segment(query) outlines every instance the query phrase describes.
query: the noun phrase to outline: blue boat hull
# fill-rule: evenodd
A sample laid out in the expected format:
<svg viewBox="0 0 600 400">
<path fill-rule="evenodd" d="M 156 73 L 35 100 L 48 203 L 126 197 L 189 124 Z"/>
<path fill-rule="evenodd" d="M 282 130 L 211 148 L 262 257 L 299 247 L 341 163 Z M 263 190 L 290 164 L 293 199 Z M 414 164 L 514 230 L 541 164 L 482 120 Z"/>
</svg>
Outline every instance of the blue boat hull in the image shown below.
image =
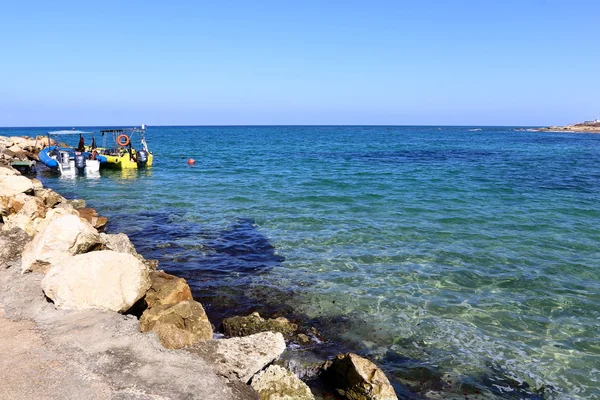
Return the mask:
<svg viewBox="0 0 600 400">
<path fill-rule="evenodd" d="M 55 150 L 55 146 L 50 146 L 41 150 L 38 156 L 40 161 L 50 168 L 57 168 L 58 166 L 58 161 L 50 157 L 49 152 L 51 152 Z"/>
</svg>

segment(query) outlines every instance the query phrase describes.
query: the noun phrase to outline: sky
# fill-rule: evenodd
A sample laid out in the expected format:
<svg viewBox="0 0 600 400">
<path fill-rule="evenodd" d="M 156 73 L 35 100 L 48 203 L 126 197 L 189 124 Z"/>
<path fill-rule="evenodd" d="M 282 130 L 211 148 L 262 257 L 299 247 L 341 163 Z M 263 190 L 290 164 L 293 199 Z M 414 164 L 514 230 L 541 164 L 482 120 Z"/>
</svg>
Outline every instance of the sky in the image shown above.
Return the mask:
<svg viewBox="0 0 600 400">
<path fill-rule="evenodd" d="M 0 126 L 198 125 L 505 125 L 532 126 L 564 124 L 600 117 L 600 1 L 505 0 L 391 1 L 151 1 L 0 1 Z"/>
</svg>

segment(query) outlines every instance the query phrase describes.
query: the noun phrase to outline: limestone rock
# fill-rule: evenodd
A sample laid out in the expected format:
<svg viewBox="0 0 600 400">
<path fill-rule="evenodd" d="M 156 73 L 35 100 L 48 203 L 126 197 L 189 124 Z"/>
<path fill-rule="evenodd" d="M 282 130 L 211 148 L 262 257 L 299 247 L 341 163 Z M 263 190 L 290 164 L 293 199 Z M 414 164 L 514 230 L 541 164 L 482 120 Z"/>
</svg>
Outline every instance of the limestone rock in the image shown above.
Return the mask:
<svg viewBox="0 0 600 400">
<path fill-rule="evenodd" d="M 11 167 L 4 167 L 0 166 L 0 176 L 8 176 L 8 175 L 12 176 L 16 175 L 20 175 L 20 173 L 18 171 Z"/>
<path fill-rule="evenodd" d="M 192 300 L 188 300 L 173 304 L 157 305 L 144 311 L 140 319 L 140 328 L 142 332 L 155 331 L 164 347 L 171 349 L 176 349 L 191 345 L 200 341 L 204 341 L 212 339 L 213 334 L 212 327 L 201 304 Z"/>
<path fill-rule="evenodd" d="M 258 393 L 261 400 L 315 400 L 308 386 L 292 373 L 284 368 L 274 365 L 270 365 L 267 369 L 256 374 L 252 380 L 251 385 Z"/>
<path fill-rule="evenodd" d="M 11 197 L 21 193 L 25 193 L 32 192 L 34 187 L 32 181 L 26 177 L 18 175 L 0 175 L 0 196 L 6 196 Z"/>
<path fill-rule="evenodd" d="M 339 354 L 328 369 L 327 373 L 338 393 L 346 398 L 356 400 L 398 400 L 393 388 L 384 373 L 372 362 L 353 353 Z"/>
<path fill-rule="evenodd" d="M 241 336 L 245 336 L 265 331 L 278 332 L 282 333 L 286 337 L 290 337 L 297 331 L 298 326 L 283 317 L 265 320 L 256 312 L 246 316 L 236 316 L 224 319 L 222 324 L 224 333 L 228 336 L 232 337 Z"/>
<path fill-rule="evenodd" d="M 294 349 L 296 351 L 286 352 L 274 363 L 285 368 L 302 380 L 311 380 L 318 379 L 324 371 L 326 366 L 328 366 L 331 362 L 317 355 L 315 352 L 308 350 Z"/>
<path fill-rule="evenodd" d="M 12 228 L 14 229 L 0 231 L 0 268 L 8 268 L 13 266 L 20 259 L 24 247 L 32 238 L 23 230 L 19 228 Z"/>
<path fill-rule="evenodd" d="M 286 348 L 285 341 L 281 333 L 265 332 L 243 337 L 207 341 L 198 343 L 190 347 L 184 349 L 202 358 L 216 366 L 217 373 L 231 379 L 238 379 L 246 383 L 259 371 L 278 358 Z"/>
<path fill-rule="evenodd" d="M 168 274 L 163 271 L 150 271 L 151 286 L 146 295 L 145 300 L 149 308 L 157 305 L 174 304 L 188 300 L 193 300 L 192 294 L 190 288 L 185 279 Z"/>
<path fill-rule="evenodd" d="M 107 222 L 107 218 L 102 216 L 98 216 L 96 210 L 92 208 L 80 208 L 76 210 L 79 212 L 80 217 L 88 221 L 95 228 L 99 230 L 103 229 Z"/>
<path fill-rule="evenodd" d="M 73 208 L 78 209 L 86 208 L 86 201 L 82 199 L 74 199 L 72 200 L 67 200 L 67 203 L 71 205 Z"/>
<path fill-rule="evenodd" d="M 8 215 L 4 217 L 5 226 L 3 226 L 3 230 L 9 230 L 15 228 L 19 228 L 25 230 L 29 235 L 33 236 L 37 233 L 37 228 L 44 218 L 45 218 L 47 209 L 42 200 L 36 197 L 23 194 L 21 194 L 12 198 L 11 204 L 9 208 L 17 212 Z"/>
<path fill-rule="evenodd" d="M 42 228 L 35 236 L 33 240 L 25 246 L 22 258 L 22 273 L 35 270 L 45 272 L 51 266 L 66 257 L 87 252 L 99 246 L 101 242 L 99 235 L 95 229 L 87 222 L 74 215 L 62 215 L 56 216 L 52 215 L 52 219 L 47 223 L 42 222 Z"/>
<path fill-rule="evenodd" d="M 55 304 L 56 308 L 81 310 L 86 309 L 98 309 L 122 312 L 126 311 L 145 294 L 150 284 L 148 271 L 140 260 L 131 255 L 107 250 L 105 251 L 96 251 L 64 258 L 50 269 L 47 274 L 42 280 L 42 288 L 44 292 Z"/>
<path fill-rule="evenodd" d="M 66 199 L 51 189 L 45 189 L 43 188 L 35 190 L 35 196 L 39 198 L 43 201 L 46 206 L 51 208 L 61 202 L 66 201 Z"/>
<path fill-rule="evenodd" d="M 100 237 L 106 249 L 112 250 L 117 252 L 130 254 L 135 256 L 140 257 L 135 248 L 126 234 L 122 233 L 114 234 L 110 234 L 100 233 Z"/>
</svg>

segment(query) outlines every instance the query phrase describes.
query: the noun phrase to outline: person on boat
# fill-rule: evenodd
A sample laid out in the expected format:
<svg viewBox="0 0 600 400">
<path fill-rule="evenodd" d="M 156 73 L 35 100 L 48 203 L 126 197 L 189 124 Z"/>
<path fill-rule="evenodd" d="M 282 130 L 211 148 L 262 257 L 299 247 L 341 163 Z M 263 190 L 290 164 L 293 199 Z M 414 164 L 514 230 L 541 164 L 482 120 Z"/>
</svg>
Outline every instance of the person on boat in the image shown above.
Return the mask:
<svg viewBox="0 0 600 400">
<path fill-rule="evenodd" d="M 80 137 L 77 149 L 78 152 L 84 152 L 85 150 L 85 145 L 83 136 L 80 133 Z"/>
</svg>

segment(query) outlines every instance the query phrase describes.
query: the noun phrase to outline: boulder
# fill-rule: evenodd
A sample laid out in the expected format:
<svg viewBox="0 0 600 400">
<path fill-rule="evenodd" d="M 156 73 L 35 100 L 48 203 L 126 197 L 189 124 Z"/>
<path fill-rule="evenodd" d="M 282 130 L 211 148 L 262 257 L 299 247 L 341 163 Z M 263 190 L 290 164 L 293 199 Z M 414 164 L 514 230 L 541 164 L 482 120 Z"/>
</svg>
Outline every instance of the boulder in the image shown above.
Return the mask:
<svg viewBox="0 0 600 400">
<path fill-rule="evenodd" d="M 29 142 L 30 139 L 28 137 L 12 136 L 10 139 L 12 143 L 12 146 L 17 146 L 21 148 L 23 148 L 27 146 Z"/>
<path fill-rule="evenodd" d="M 193 300 L 191 290 L 185 279 L 168 274 L 163 271 L 150 271 L 151 286 L 146 295 L 145 300 L 149 308 L 154 306 L 170 304 L 174 304 L 188 300 Z"/>
<path fill-rule="evenodd" d="M 71 205 L 74 208 L 78 210 L 81 209 L 86 208 L 86 201 L 82 199 L 74 199 L 70 200 L 67 200 L 67 204 Z"/>
<path fill-rule="evenodd" d="M 252 379 L 251 385 L 257 392 L 261 400 L 313 400 L 315 399 L 308 386 L 292 373 L 284 368 L 276 365 L 270 365 L 267 369 L 256 374 Z"/>
<path fill-rule="evenodd" d="M 372 362 L 353 353 L 347 353 L 338 355 L 327 369 L 327 375 L 332 385 L 340 395 L 352 400 L 398 400 L 393 388 L 384 373 Z"/>
<path fill-rule="evenodd" d="M 224 319 L 222 323 L 224 333 L 228 336 L 233 337 L 245 336 L 265 331 L 278 332 L 282 333 L 287 338 L 291 338 L 298 329 L 299 326 L 282 317 L 264 320 L 257 312 L 255 312 L 247 316 L 236 316 Z"/>
<path fill-rule="evenodd" d="M 98 216 L 96 210 L 92 208 L 80 208 L 76 210 L 79 212 L 80 217 L 88 221 L 93 226 L 98 230 L 102 230 L 105 226 L 107 222 L 107 218 L 102 216 Z"/>
<path fill-rule="evenodd" d="M 87 252 L 101 245 L 100 237 L 96 230 L 86 221 L 74 215 L 60 215 L 56 216 L 57 211 L 51 214 L 49 222 L 43 221 L 40 225 L 40 230 L 35 236 L 33 240 L 25 246 L 22 258 L 22 272 L 37 271 L 45 272 L 54 264 L 56 264 L 66 257 Z"/>
<path fill-rule="evenodd" d="M 16 175 L 20 175 L 20 173 L 18 171 L 11 167 L 0 167 L 0 176 L 5 176 L 9 175 L 12 176 Z"/>
<path fill-rule="evenodd" d="M 188 300 L 173 304 L 156 305 L 144 311 L 140 319 L 140 328 L 142 332 L 152 331 L 156 332 L 163 346 L 170 349 L 177 349 L 188 346 L 200 341 L 204 341 L 212 339 L 213 333 L 212 327 L 201 304 L 192 300 Z"/>
<path fill-rule="evenodd" d="M 19 228 L 12 228 L 14 229 L 0 231 L 0 268 L 8 268 L 14 266 L 21 258 L 22 253 L 25 246 L 32 238 L 23 230 Z"/>
<path fill-rule="evenodd" d="M 64 258 L 50 269 L 41 282 L 43 291 L 54 303 L 57 308 L 81 310 L 86 309 L 98 309 L 125 312 L 145 294 L 150 284 L 148 271 L 141 261 L 132 255 L 106 250 L 77 255 Z"/>
<path fill-rule="evenodd" d="M 15 228 L 19 228 L 25 230 L 29 235 L 33 236 L 37 233 L 37 228 L 46 216 L 47 209 L 42 200 L 36 197 L 23 194 L 21 194 L 12 198 L 13 200 L 9 208 L 17 212 L 8 215 L 4 217 L 5 226 L 3 226 L 3 230 L 9 230 Z"/>
<path fill-rule="evenodd" d="M 39 198 L 43 201 L 46 206 L 51 208 L 64 201 L 66 201 L 66 199 L 51 189 L 45 189 L 43 188 L 35 190 L 35 196 Z"/>
<path fill-rule="evenodd" d="M 311 380 L 318 379 L 324 371 L 326 366 L 329 366 L 330 362 L 328 364 L 327 360 L 321 357 L 311 350 L 295 349 L 294 351 L 286 352 L 282 355 L 280 359 L 275 362 L 275 364 L 283 367 L 292 372 L 294 375 L 303 380 Z"/>
<path fill-rule="evenodd" d="M 33 192 L 33 184 L 31 180 L 26 177 L 18 175 L 0 175 L 0 196 L 6 196 L 11 197 L 21 193 L 26 193 Z"/>
<path fill-rule="evenodd" d="M 282 333 L 262 332 L 250 336 L 207 341 L 198 343 L 184 349 L 200 357 L 215 366 L 217 373 L 230 379 L 238 379 L 246 383 L 259 371 L 278 358 L 284 352 L 286 345 Z"/>
</svg>

